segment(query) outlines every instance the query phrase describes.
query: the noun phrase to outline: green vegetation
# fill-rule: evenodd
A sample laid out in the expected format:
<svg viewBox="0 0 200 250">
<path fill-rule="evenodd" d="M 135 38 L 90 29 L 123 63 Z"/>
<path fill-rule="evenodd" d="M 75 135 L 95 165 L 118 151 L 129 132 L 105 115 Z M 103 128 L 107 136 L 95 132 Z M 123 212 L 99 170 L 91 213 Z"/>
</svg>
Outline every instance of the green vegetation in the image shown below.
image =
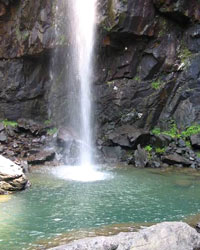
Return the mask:
<svg viewBox="0 0 200 250">
<path fill-rule="evenodd" d="M 156 90 L 160 89 L 163 83 L 164 82 L 162 82 L 159 80 L 155 81 L 153 81 L 151 85 L 152 88 Z"/>
<path fill-rule="evenodd" d="M 192 55 L 191 51 L 186 47 L 185 46 L 181 49 L 180 54 L 181 62 L 183 63 L 187 63 L 186 62 Z"/>
<path fill-rule="evenodd" d="M 194 135 L 200 133 L 200 125 L 193 125 L 189 127 L 188 128 L 180 134 L 184 137 L 190 137 L 188 136 Z"/>
<path fill-rule="evenodd" d="M 185 143 L 187 147 L 191 148 L 191 142 L 189 140 L 185 140 Z"/>
<path fill-rule="evenodd" d="M 155 149 L 155 152 L 158 154 L 164 154 L 166 150 L 165 146 L 164 148 L 159 148 L 159 147 Z"/>
<path fill-rule="evenodd" d="M 167 135 L 173 138 L 180 138 L 181 136 L 181 134 L 179 132 L 177 127 L 175 123 L 174 122 L 171 124 L 171 128 L 170 129 L 165 131 L 161 131 L 160 128 L 154 128 L 151 132 L 153 133 L 151 134 L 157 135 L 162 134 Z"/>
<path fill-rule="evenodd" d="M 138 82 L 142 81 L 141 80 L 139 76 L 136 76 L 132 79 Z"/>
<path fill-rule="evenodd" d="M 152 134 L 156 135 L 160 135 L 161 133 L 161 132 L 160 128 L 155 128 L 151 131 L 152 133 Z"/>
<path fill-rule="evenodd" d="M 189 137 L 196 134 L 200 133 L 200 125 L 193 125 L 189 127 L 185 130 L 181 132 L 180 133 L 175 123 L 173 121 L 169 130 L 163 131 L 162 132 L 160 128 L 155 128 L 150 132 L 155 135 L 161 135 L 159 134 L 167 135 L 173 138 L 180 138 L 184 139 L 187 146 L 189 147 L 191 146 L 189 141 L 186 139 Z"/>
<path fill-rule="evenodd" d="M 52 128 L 47 130 L 47 134 L 51 136 L 52 135 L 56 134 L 58 130 L 58 129 L 54 127 L 55 128 Z"/>
<path fill-rule="evenodd" d="M 47 120 L 43 123 L 46 125 L 50 125 L 51 124 L 51 120 Z"/>
<path fill-rule="evenodd" d="M 3 123 L 4 127 L 11 126 L 11 127 L 15 127 L 19 124 L 15 121 L 10 121 L 6 119 L 7 120 L 0 121 Z"/>
<path fill-rule="evenodd" d="M 148 157 L 150 160 L 151 156 L 151 152 L 153 151 L 153 147 L 150 145 L 146 145 L 148 146 L 145 146 L 144 150 L 145 148 L 145 150 L 148 154 Z M 165 153 L 166 149 L 167 148 L 160 148 L 158 147 L 154 149 L 157 154 L 161 154 Z"/>
<path fill-rule="evenodd" d="M 153 149 L 151 145 L 148 145 L 144 148 L 147 153 L 149 161 L 152 157 L 152 154 L 151 153 Z"/>
<path fill-rule="evenodd" d="M 110 86 L 110 85 L 114 84 L 114 81 L 109 81 L 105 83 Z"/>
<path fill-rule="evenodd" d="M 153 149 L 151 145 L 147 145 L 144 149 L 146 149 L 144 150 L 150 153 L 152 150 Z"/>
<path fill-rule="evenodd" d="M 181 59 L 181 63 L 185 65 L 187 65 L 188 59 L 189 59 L 191 58 L 193 54 L 192 53 L 188 48 L 184 41 L 182 39 L 181 44 L 180 50 L 179 53 L 179 58 Z"/>
</svg>

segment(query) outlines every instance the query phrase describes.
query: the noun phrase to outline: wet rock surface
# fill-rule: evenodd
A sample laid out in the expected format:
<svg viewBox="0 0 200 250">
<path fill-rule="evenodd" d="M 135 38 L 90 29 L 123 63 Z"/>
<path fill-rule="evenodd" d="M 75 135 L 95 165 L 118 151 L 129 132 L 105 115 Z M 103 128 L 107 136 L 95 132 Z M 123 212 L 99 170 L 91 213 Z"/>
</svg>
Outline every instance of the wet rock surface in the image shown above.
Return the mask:
<svg viewBox="0 0 200 250">
<path fill-rule="evenodd" d="M 102 237 L 88 238 L 76 241 L 63 246 L 56 247 L 50 249 L 61 250 L 109 250 L 148 250 L 152 249 L 157 250 L 164 249 L 162 250 L 167 250 L 171 249 L 176 250 L 183 250 L 200 249 L 200 235 L 192 228 L 185 223 L 179 222 L 164 222 L 139 231 L 134 233 L 121 233 L 115 236 L 107 237 Z"/>
</svg>

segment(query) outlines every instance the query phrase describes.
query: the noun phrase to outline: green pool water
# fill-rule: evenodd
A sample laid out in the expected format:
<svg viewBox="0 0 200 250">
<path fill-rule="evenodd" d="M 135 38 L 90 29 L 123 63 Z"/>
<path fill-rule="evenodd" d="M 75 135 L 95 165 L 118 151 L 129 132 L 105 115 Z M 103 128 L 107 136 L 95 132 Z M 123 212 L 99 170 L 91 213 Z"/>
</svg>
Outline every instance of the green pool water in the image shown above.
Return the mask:
<svg viewBox="0 0 200 250">
<path fill-rule="evenodd" d="M 166 173 L 151 170 L 142 170 L 124 167 L 110 170 L 104 170 L 108 175 L 105 180 L 93 182 L 82 182 L 66 180 L 61 179 L 52 174 L 51 169 L 44 170 L 44 168 L 36 171 L 29 175 L 32 185 L 30 189 L 13 195 L 7 202 L 0 203 L 0 249 L 5 250 L 40 249 L 39 242 L 43 240 L 49 241 L 55 237 L 76 230 L 92 229 L 101 227 L 106 225 L 135 222 L 134 223 L 169 221 L 180 220 L 187 216 L 200 213 L 200 176 L 198 175 L 179 173 L 174 172 Z"/>
</svg>

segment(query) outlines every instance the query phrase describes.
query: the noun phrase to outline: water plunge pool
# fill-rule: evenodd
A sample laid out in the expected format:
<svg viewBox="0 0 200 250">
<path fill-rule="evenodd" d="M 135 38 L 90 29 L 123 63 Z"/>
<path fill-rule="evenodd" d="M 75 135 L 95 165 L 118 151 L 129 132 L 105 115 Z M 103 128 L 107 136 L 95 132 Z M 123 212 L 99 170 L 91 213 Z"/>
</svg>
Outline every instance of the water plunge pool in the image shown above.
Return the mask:
<svg viewBox="0 0 200 250">
<path fill-rule="evenodd" d="M 164 221 L 169 221 L 182 220 L 188 216 L 200 213 L 200 175 L 196 172 L 192 172 L 185 174 L 181 172 L 166 172 L 155 170 L 142 170 L 129 167 L 121 167 L 103 171 L 108 176 L 104 180 L 92 182 L 84 182 L 65 180 L 60 178 L 55 175 L 55 169 L 43 167 L 35 170 L 29 176 L 32 183 L 32 187 L 25 191 L 12 195 L 10 200 L 4 202 L 0 202 L 0 249 L 12 250 L 23 249 L 45 249 L 42 245 L 42 241 L 50 242 L 57 237 L 61 237 L 67 233 L 74 232 L 80 230 L 87 230 L 92 231 L 103 226 L 108 225 L 124 223 L 142 223 L 147 222 L 154 223 Z"/>
</svg>

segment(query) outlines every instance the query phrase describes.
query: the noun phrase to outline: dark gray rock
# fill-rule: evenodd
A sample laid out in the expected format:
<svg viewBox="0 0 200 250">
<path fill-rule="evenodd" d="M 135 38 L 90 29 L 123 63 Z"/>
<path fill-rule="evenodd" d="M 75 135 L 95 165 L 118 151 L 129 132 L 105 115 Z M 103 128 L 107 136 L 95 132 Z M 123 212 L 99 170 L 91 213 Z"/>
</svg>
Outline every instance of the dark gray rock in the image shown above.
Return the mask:
<svg viewBox="0 0 200 250">
<path fill-rule="evenodd" d="M 200 134 L 198 134 L 190 136 L 190 140 L 192 147 L 197 148 L 195 149 L 199 149 L 200 147 Z"/>
<path fill-rule="evenodd" d="M 166 155 L 161 158 L 163 162 L 169 164 L 169 165 L 173 165 L 177 164 L 182 165 L 186 167 L 190 166 L 192 163 L 187 159 L 186 158 L 175 153 L 174 154 L 168 155 Z"/>
<path fill-rule="evenodd" d="M 7 136 L 5 132 L 1 132 L 0 135 L 0 142 L 5 143 L 7 140 Z"/>
<path fill-rule="evenodd" d="M 54 159 L 55 155 L 55 151 L 53 150 L 42 150 L 44 151 L 40 151 L 40 152 L 30 156 L 27 158 L 27 162 L 30 164 L 34 165 L 38 164 L 42 164 L 47 161 L 52 161 Z"/>
<path fill-rule="evenodd" d="M 200 50 L 200 24 L 197 24 L 193 26 L 188 29 L 185 34 L 185 39 L 189 49 L 194 52 L 199 52 Z"/>
<path fill-rule="evenodd" d="M 109 1 L 105 1 L 99 2 L 100 6 L 100 19 L 102 27 L 107 31 L 109 30 L 111 34 L 112 33 L 120 35 L 137 35 L 141 36 L 144 35 L 149 36 L 153 36 L 154 32 L 154 22 L 155 10 L 152 1 L 148 0 L 138 1 L 140 2 L 130 1 L 124 1 L 118 0 L 114 2 L 111 7 Z"/>
<path fill-rule="evenodd" d="M 200 223 L 199 223 L 198 224 L 197 223 L 195 227 L 197 231 L 199 234 L 200 232 Z"/>
<path fill-rule="evenodd" d="M 179 139 L 178 142 L 178 147 L 186 147 L 185 141 L 183 139 Z"/>
<path fill-rule="evenodd" d="M 122 157 L 122 152 L 121 147 L 117 146 L 113 147 L 108 147 L 104 146 L 102 149 L 102 151 L 103 155 L 106 160 L 106 162 L 115 163 L 120 162 Z"/>
<path fill-rule="evenodd" d="M 146 167 L 146 166 L 148 162 L 148 152 L 147 154 L 146 150 L 142 149 L 140 145 L 138 145 L 137 150 L 136 149 L 134 154 L 135 162 L 135 166 L 139 168 L 143 168 Z"/>
<path fill-rule="evenodd" d="M 164 148 L 164 147 L 168 147 L 172 140 L 173 139 L 169 136 L 162 134 L 158 134 L 160 135 L 153 135 L 151 138 L 151 144 L 155 146 L 155 147 Z"/>
<path fill-rule="evenodd" d="M 156 72 L 157 72 L 159 63 L 152 55 L 148 55 L 144 56 L 144 57 L 141 62 L 141 74 L 143 79 L 147 80 L 152 79 Z"/>
<path fill-rule="evenodd" d="M 0 132 L 1 132 L 5 129 L 4 124 L 0 122 Z"/>
<path fill-rule="evenodd" d="M 47 82 L 48 75 L 46 62 L 44 64 L 45 58 L 42 63 L 42 58 L 33 60 L 27 58 L 25 59 L 20 59 L 0 61 L 0 117 L 4 119 L 16 120 L 23 117 L 28 118 L 39 120 L 43 120 L 47 119 L 47 105 L 46 101 L 42 96 L 44 97 L 45 93 L 45 85 Z"/>
<path fill-rule="evenodd" d="M 173 19 L 181 23 L 181 24 L 190 22 L 191 21 L 200 21 L 200 7 L 199 2 L 195 0 L 191 0 L 190 5 L 188 5 L 188 2 L 183 0 L 177 0 L 176 2 L 172 0 L 167 1 L 157 0 L 152 1 L 154 2 L 159 11 Z"/>
<path fill-rule="evenodd" d="M 109 133 L 108 138 L 114 145 L 118 145 L 122 147 L 134 148 L 136 149 L 138 144 L 140 144 L 142 146 L 148 144 L 150 140 L 150 134 L 144 130 L 136 128 L 133 126 L 129 125 L 125 125 L 115 129 L 113 132 Z"/>
</svg>

